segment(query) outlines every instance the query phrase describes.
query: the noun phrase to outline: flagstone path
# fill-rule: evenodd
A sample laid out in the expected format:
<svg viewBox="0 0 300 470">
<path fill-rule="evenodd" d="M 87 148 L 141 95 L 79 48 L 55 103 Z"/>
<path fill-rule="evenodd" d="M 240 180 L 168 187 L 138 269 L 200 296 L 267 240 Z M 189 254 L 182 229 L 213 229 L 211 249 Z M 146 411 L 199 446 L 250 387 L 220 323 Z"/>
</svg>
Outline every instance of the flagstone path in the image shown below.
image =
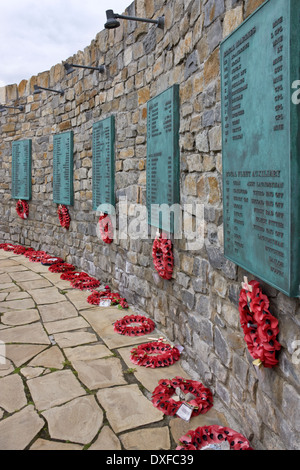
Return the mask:
<svg viewBox="0 0 300 470">
<path fill-rule="evenodd" d="M 180 437 L 189 430 L 204 425 L 217 424 L 228 426 L 224 411 L 216 401 L 210 411 L 186 422 L 177 417 L 168 417 L 156 409 L 151 402 L 151 394 L 160 379 L 178 376 L 190 378 L 179 362 L 167 368 L 148 369 L 134 365 L 130 360 L 130 350 L 137 344 L 149 342 L 148 337 L 130 337 L 119 335 L 113 331 L 113 323 L 125 315 L 136 313 L 132 310 L 120 310 L 114 307 L 96 307 L 87 303 L 89 292 L 72 289 L 68 281 L 62 281 L 59 274 L 51 274 L 47 267 L 30 261 L 24 256 L 0 250 L 0 450 L 168 450 L 175 449 Z M 163 336 L 156 329 L 150 336 L 156 338 Z"/>
</svg>

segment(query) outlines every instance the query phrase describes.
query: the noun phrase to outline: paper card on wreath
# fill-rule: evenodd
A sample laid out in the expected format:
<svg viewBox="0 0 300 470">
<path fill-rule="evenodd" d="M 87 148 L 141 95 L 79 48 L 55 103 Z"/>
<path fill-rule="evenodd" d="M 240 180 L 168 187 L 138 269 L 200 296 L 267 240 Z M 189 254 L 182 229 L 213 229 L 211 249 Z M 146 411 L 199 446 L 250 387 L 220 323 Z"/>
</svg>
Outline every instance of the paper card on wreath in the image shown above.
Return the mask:
<svg viewBox="0 0 300 470">
<path fill-rule="evenodd" d="M 99 306 L 102 307 L 109 307 L 111 304 L 111 300 L 109 299 L 103 298 L 105 299 L 100 299 Z"/>
<path fill-rule="evenodd" d="M 187 422 L 189 422 L 194 409 L 192 406 L 187 403 L 183 403 L 179 408 L 176 413 L 176 415 L 182 419 Z"/>
</svg>

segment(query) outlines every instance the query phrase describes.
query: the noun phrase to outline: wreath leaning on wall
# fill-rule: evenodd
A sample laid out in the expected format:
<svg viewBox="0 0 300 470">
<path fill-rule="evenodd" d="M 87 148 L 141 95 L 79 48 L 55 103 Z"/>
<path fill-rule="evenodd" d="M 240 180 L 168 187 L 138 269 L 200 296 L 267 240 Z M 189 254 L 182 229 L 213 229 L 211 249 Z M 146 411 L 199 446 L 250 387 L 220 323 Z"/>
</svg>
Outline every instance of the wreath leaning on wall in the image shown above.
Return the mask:
<svg viewBox="0 0 300 470">
<path fill-rule="evenodd" d="M 27 202 L 27 201 L 22 200 L 18 200 L 16 206 L 16 211 L 19 217 L 24 220 L 28 218 L 29 214 L 29 206 Z"/>
<path fill-rule="evenodd" d="M 275 353 L 280 350 L 281 346 L 277 339 L 279 332 L 278 321 L 269 311 L 269 301 L 267 296 L 263 294 L 258 281 L 250 281 L 249 284 L 245 277 L 240 294 L 239 303 L 240 322 L 245 336 L 244 337 L 250 354 L 255 360 L 254 365 L 263 366 L 267 368 L 272 368 L 278 364 L 278 360 Z"/>
</svg>

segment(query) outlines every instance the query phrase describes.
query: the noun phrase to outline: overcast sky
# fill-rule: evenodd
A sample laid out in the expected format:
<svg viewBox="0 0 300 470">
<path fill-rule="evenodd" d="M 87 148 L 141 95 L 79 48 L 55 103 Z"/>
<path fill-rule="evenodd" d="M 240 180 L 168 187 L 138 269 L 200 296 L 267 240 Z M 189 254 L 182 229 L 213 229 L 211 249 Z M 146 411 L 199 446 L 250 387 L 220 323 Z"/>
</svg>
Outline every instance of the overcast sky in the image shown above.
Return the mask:
<svg viewBox="0 0 300 470">
<path fill-rule="evenodd" d="M 61 62 L 89 45 L 99 31 L 103 30 L 106 19 L 105 10 L 112 9 L 121 15 L 133 0 L 0 0 L 0 87 L 9 84 L 19 84 L 21 80 L 28 79 L 32 76 L 49 69 L 54 65 Z"/>
</svg>

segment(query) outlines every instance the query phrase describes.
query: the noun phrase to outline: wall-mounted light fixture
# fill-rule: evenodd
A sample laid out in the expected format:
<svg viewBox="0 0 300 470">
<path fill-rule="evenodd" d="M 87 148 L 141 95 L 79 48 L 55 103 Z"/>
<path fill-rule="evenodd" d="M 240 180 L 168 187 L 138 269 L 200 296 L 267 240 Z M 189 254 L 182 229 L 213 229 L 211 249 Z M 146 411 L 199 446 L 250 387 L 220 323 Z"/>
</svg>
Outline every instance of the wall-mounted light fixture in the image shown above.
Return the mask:
<svg viewBox="0 0 300 470">
<path fill-rule="evenodd" d="M 0 112 L 4 112 L 7 109 L 16 109 L 20 111 L 20 112 L 24 111 L 24 106 L 14 106 L 0 105 Z"/>
<path fill-rule="evenodd" d="M 113 10 L 107 10 L 106 13 L 107 21 L 105 24 L 105 28 L 108 29 L 114 29 L 120 26 L 120 22 L 116 20 L 121 19 L 130 20 L 143 22 L 156 24 L 158 28 L 163 29 L 164 29 L 165 20 L 164 17 L 160 17 L 156 20 L 142 18 L 132 17 L 125 15 L 120 15 L 113 12 Z"/>
<path fill-rule="evenodd" d="M 38 94 L 42 92 L 44 90 L 60 94 L 61 95 L 65 94 L 63 90 L 56 90 L 39 86 L 38 85 L 34 85 L 34 90 L 33 94 Z"/>
<path fill-rule="evenodd" d="M 98 67 L 87 66 L 74 64 L 73 63 L 69 64 L 70 63 L 64 63 L 64 66 L 67 74 L 69 74 L 73 72 L 74 71 L 74 67 L 76 68 L 80 68 L 92 70 L 97 71 L 100 73 L 104 73 L 105 71 L 105 67 L 106 66 L 102 65 Z"/>
</svg>

